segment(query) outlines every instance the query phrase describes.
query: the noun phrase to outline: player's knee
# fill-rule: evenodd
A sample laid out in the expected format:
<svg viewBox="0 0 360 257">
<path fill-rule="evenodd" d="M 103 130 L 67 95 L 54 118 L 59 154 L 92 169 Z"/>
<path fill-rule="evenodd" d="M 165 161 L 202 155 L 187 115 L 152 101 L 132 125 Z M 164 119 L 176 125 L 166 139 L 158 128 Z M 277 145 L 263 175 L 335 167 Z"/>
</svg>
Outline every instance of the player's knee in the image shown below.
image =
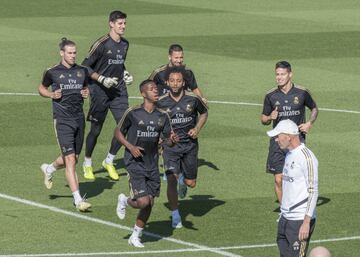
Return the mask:
<svg viewBox="0 0 360 257">
<path fill-rule="evenodd" d="M 147 196 L 139 198 L 137 200 L 138 207 L 141 209 L 144 209 L 145 208 L 151 204 L 151 201 L 149 197 Z"/>
<path fill-rule="evenodd" d="M 282 176 L 280 175 L 281 176 L 275 175 L 275 185 L 278 187 L 282 187 Z"/>
<path fill-rule="evenodd" d="M 175 175 L 176 174 L 170 173 L 168 173 L 166 174 L 167 178 L 167 183 L 174 184 L 176 185 L 177 183 L 177 179 Z"/>
<path fill-rule="evenodd" d="M 99 136 L 102 129 L 102 124 L 97 123 L 93 122 L 92 121 L 90 130 L 89 134 L 95 137 L 98 137 Z"/>
<path fill-rule="evenodd" d="M 75 165 L 76 163 L 76 159 L 75 154 L 68 154 L 70 155 L 66 155 L 64 158 L 65 160 L 65 164 L 68 165 Z"/>
<path fill-rule="evenodd" d="M 196 185 L 196 180 L 191 180 L 185 179 L 185 181 L 184 181 L 187 186 L 191 188 L 194 188 Z"/>
</svg>

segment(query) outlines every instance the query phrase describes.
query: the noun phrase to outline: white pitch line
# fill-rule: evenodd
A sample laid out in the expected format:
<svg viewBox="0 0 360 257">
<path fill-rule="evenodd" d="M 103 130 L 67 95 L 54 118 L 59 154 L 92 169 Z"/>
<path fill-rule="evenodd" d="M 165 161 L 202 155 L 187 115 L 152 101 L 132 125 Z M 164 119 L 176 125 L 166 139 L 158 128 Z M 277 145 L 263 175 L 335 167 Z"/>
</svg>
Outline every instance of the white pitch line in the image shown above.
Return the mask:
<svg viewBox="0 0 360 257">
<path fill-rule="evenodd" d="M 109 226 L 128 231 L 132 231 L 132 228 L 107 221 L 96 218 L 91 217 L 73 212 L 50 206 L 28 200 L 0 193 L 0 197 L 9 200 L 14 201 L 36 207 L 49 210 L 54 212 L 63 214 L 85 220 Z M 146 231 L 142 233 L 147 236 L 164 240 L 172 242 L 178 244 L 196 248 L 203 251 L 207 251 L 221 255 L 225 256 L 234 257 L 242 257 L 242 256 L 223 251 L 221 250 L 213 249 L 207 246 L 202 245 L 184 241 L 168 237 L 164 237 L 160 235 Z"/>
<path fill-rule="evenodd" d="M 5 255 L 0 255 L 0 257 L 33 257 L 56 256 L 102 256 L 123 255 L 158 254 L 176 253 L 189 252 L 193 252 L 208 251 L 209 249 L 214 250 L 222 250 L 241 249 L 262 248 L 275 247 L 278 245 L 274 243 L 270 244 L 260 244 L 248 245 L 234 246 L 202 249 L 186 248 L 182 249 L 166 250 L 156 250 L 142 251 L 120 252 L 103 252 L 81 253 L 66 253 L 30 254 Z M 334 238 L 315 240 L 311 241 L 311 244 L 315 243 L 332 242 L 345 241 L 356 240 L 360 240 L 360 236 L 353 236 L 351 237 Z"/>
<path fill-rule="evenodd" d="M 207 102 L 214 104 L 236 105 L 253 106 L 262 106 L 262 104 L 257 103 L 241 102 L 221 101 L 214 100 L 210 100 Z M 360 114 L 360 111 L 342 109 L 322 108 L 319 108 L 319 110 L 324 111 L 332 112 L 349 113 L 356 114 Z M 37 93 L 24 93 L 0 92 L 0 97 L 1 95 L 6 96 L 39 96 L 39 94 Z M 130 96 L 128 97 L 131 99 L 142 99 L 142 97 Z"/>
</svg>

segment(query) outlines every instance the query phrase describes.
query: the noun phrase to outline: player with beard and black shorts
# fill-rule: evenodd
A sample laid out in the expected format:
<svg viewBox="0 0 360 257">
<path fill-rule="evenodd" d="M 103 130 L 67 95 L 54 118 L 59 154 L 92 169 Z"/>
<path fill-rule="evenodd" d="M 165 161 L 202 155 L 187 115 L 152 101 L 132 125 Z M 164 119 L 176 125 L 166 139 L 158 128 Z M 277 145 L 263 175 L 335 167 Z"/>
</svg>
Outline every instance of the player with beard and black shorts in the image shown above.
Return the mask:
<svg viewBox="0 0 360 257">
<path fill-rule="evenodd" d="M 68 184 L 73 196 L 73 203 L 79 211 L 87 211 L 91 206 L 80 194 L 78 181 L 75 166 L 82 148 L 84 136 L 85 122 L 83 108 L 83 99 L 88 97 L 89 93 L 88 87 L 88 73 L 86 68 L 75 63 L 76 55 L 76 46 L 74 42 L 63 38 L 59 45 L 60 49 L 61 61 L 60 63 L 48 69 L 44 74 L 42 81 L 38 89 L 41 96 L 52 99 L 53 110 L 54 126 L 58 144 L 61 150 L 61 155 L 54 161 L 50 164 L 45 163 L 41 165 L 41 169 L 44 175 L 44 183 L 47 189 L 51 189 L 53 185 L 53 176 L 55 171 L 65 167 L 65 174 Z M 49 87 L 51 87 L 52 91 L 48 91 Z"/>
<path fill-rule="evenodd" d="M 160 97 L 157 106 L 167 112 L 171 119 L 171 124 L 175 133 L 179 136 L 179 141 L 175 146 L 171 148 L 165 145 L 163 148 L 163 155 L 168 184 L 167 190 L 167 194 L 172 214 L 172 227 L 177 228 L 182 228 L 181 217 L 178 208 L 178 197 L 185 198 L 187 190 L 187 187 L 194 188 L 196 184 L 198 165 L 197 159 L 198 153 L 198 142 L 197 138 L 201 129 L 205 125 L 208 115 L 207 105 L 202 101 L 200 97 L 190 92 L 184 90 L 185 80 L 184 82 L 185 71 L 183 66 L 174 66 L 168 68 L 166 78 L 171 91 Z"/>
</svg>

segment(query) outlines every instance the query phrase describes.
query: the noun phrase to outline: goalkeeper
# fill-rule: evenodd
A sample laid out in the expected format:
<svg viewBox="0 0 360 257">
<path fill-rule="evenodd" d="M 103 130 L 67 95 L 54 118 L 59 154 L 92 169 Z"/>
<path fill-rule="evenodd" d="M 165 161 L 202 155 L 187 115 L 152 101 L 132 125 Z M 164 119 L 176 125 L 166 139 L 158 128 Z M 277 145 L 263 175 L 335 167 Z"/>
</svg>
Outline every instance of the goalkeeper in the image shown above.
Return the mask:
<svg viewBox="0 0 360 257">
<path fill-rule="evenodd" d="M 86 66 L 92 79 L 89 84 L 91 99 L 90 109 L 87 118 L 91 123 L 91 127 L 86 139 L 86 148 L 83 166 L 84 178 L 92 180 L 96 179 L 93 173 L 93 165 L 91 157 L 109 109 L 117 123 L 120 121 L 124 113 L 128 108 L 128 94 L 126 86 L 131 84 L 133 80 L 132 76 L 125 70 L 125 64 L 129 43 L 123 36 L 125 31 L 127 15 L 120 11 L 112 11 L 109 16 L 109 24 L 110 30 L 108 34 L 98 39 L 91 47 L 87 57 L 83 61 L 82 65 Z M 121 146 L 115 138 L 113 138 L 111 144 L 108 154 L 102 163 L 102 165 L 108 172 L 111 179 L 118 180 L 119 176 L 113 164 L 114 158 Z"/>
</svg>

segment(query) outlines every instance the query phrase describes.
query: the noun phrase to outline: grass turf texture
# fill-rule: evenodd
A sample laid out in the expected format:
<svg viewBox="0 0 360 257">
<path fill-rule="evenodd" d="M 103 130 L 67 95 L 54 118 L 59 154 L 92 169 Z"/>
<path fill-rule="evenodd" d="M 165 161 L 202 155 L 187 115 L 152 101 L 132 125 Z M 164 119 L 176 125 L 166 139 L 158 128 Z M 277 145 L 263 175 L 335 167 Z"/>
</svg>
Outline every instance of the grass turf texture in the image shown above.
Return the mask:
<svg viewBox="0 0 360 257">
<path fill-rule="evenodd" d="M 294 81 L 309 88 L 320 107 L 360 111 L 358 82 L 360 21 L 357 15 L 360 4 L 355 1 L 290 1 L 283 3 L 256 1 L 141 1 L 36 1 L 18 1 L 3 1 L 0 13 L 0 74 L 2 78 L 1 92 L 35 92 L 43 70 L 59 61 L 57 43 L 63 35 L 78 43 L 78 63 L 82 60 L 93 41 L 107 32 L 107 16 L 110 10 L 119 8 L 128 13 L 128 25 L 126 35 L 131 44 L 126 65 L 135 78 L 135 84 L 128 89 L 131 96 L 138 96 L 137 84 L 149 75 L 153 69 L 167 62 L 167 48 L 170 43 L 178 42 L 184 46 L 186 63 L 194 70 L 199 85 L 210 100 L 262 103 L 263 96 L 274 84 L 273 64 L 280 59 L 288 59 L 294 68 Z M 199 182 L 197 188 L 190 191 L 189 197 L 179 203 L 185 229 L 173 231 L 170 227 L 169 213 L 166 203 L 166 183 L 162 185 L 161 197 L 157 201 L 146 230 L 164 236 L 211 247 L 268 244 L 275 242 L 277 216 L 272 177 L 264 173 L 268 142 L 265 132 L 268 128 L 258 122 L 262 107 L 211 104 L 209 121 L 200 138 Z M 39 167 L 42 162 L 50 162 L 59 152 L 53 132 L 50 101 L 37 96 L 0 96 L 0 140 L 1 172 L 0 193 L 18 197 L 73 212 L 71 196 L 62 171 L 57 172 L 53 188 L 50 192 L 44 188 Z M 307 140 L 308 144 L 320 161 L 320 200 L 318 208 L 319 219 L 312 240 L 359 236 L 359 177 L 357 173 L 359 149 L 357 142 L 360 115 L 322 111 Z M 3 235 L 0 239 L 0 255 L 18 254 L 116 252 L 136 251 L 127 245 L 128 231 L 72 217 L 0 198 L 0 223 Z M 92 183 L 81 179 L 81 163 L 77 167 L 82 192 L 86 192 L 94 210 L 85 216 L 132 227 L 136 211 L 129 209 L 126 219 L 120 222 L 115 213 L 117 194 L 128 190 L 121 150 L 116 164 L 122 176 L 119 182 L 110 181 L 100 164 L 108 148 L 115 123 L 109 115 L 93 155 L 97 179 Z M 359 240 L 318 243 L 329 247 L 336 256 L 358 256 L 352 249 L 360 247 Z M 276 246 L 264 248 L 222 250 L 240 256 L 279 256 Z M 189 247 L 176 243 L 145 237 L 146 250 L 171 250 Z M 222 256 L 212 251 L 170 253 L 174 256 Z M 131 99 L 130 104 L 138 104 L 138 100 Z M 160 256 L 154 253 L 146 256 Z"/>
</svg>

